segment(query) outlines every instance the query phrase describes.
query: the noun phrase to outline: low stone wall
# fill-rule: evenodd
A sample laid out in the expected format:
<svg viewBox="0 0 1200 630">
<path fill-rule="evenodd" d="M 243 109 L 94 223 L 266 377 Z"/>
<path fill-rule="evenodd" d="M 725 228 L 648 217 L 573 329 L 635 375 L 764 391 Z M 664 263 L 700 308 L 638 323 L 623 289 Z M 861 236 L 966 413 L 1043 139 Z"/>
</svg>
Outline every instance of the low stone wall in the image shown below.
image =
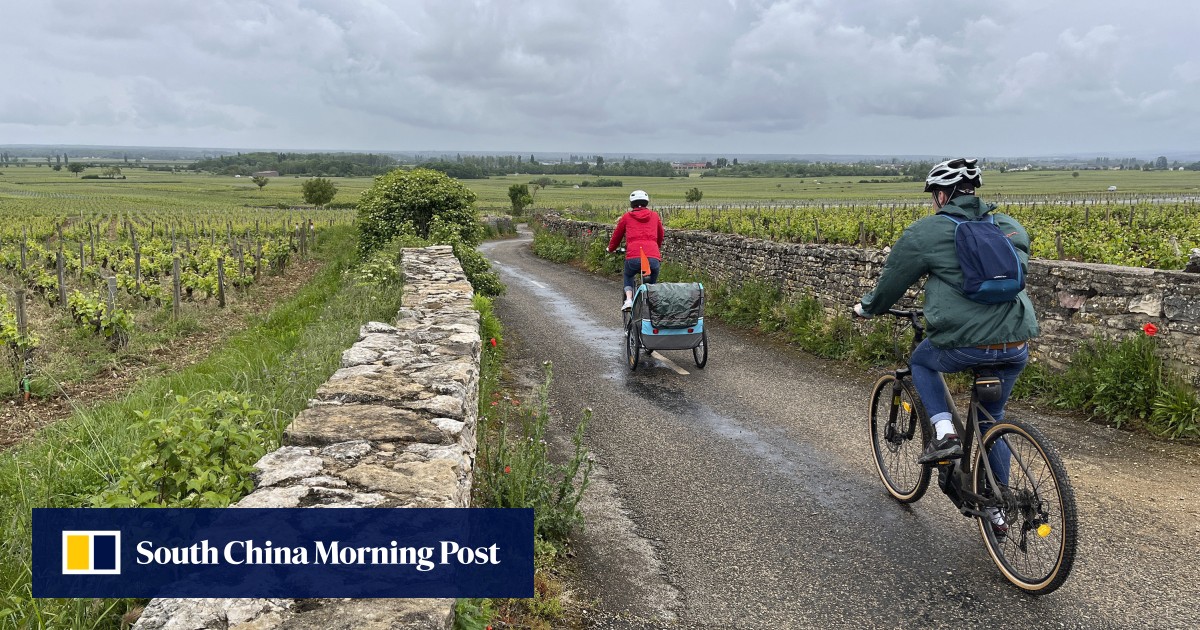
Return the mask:
<svg viewBox="0 0 1200 630">
<path fill-rule="evenodd" d="M 1036 355 L 1054 367 L 1064 367 L 1081 342 L 1099 332 L 1122 336 L 1138 333 L 1146 322 L 1153 322 L 1160 330 L 1160 344 L 1171 364 L 1193 379 L 1200 376 L 1200 274 L 1119 266 L 1033 259 L 1030 264 L 1027 289 L 1036 308 L 1042 332 L 1032 345 Z M 705 272 L 717 280 L 738 283 L 753 280 L 769 281 L 788 293 L 815 296 L 830 314 L 845 312 L 874 285 L 886 260 L 887 250 L 840 245 L 783 243 L 714 232 L 668 229 L 663 248 L 663 259 Z M 550 214 L 543 222 L 552 233 L 579 239 L 611 237 L 612 225 L 567 220 Z"/>
<path fill-rule="evenodd" d="M 341 367 L 317 392 L 309 407 L 297 416 L 286 431 L 281 448 L 261 458 L 256 489 L 234 507 L 468 507 L 472 481 L 481 346 L 478 313 L 472 307 L 472 289 L 449 246 L 404 250 L 402 263 L 405 281 L 402 303 L 395 325 L 372 322 L 361 327 L 359 341 L 343 353 Z M 453 599 L 360 599 L 296 600 L 238 599 L 154 599 L 134 627 L 140 630 L 319 628 L 374 629 L 397 628 L 450 628 L 453 614 Z"/>
</svg>

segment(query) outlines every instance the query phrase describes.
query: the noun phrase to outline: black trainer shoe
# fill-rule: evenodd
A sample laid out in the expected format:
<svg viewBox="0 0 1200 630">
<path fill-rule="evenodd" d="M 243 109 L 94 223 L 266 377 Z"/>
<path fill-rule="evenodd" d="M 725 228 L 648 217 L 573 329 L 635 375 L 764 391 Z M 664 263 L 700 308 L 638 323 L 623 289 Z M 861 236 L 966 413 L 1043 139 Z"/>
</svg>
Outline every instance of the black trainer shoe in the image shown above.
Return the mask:
<svg viewBox="0 0 1200 630">
<path fill-rule="evenodd" d="M 961 443 L 958 436 L 952 433 L 946 435 L 940 439 L 934 439 L 930 441 L 918 462 L 922 464 L 930 464 L 945 460 L 961 458 L 963 455 Z"/>
</svg>

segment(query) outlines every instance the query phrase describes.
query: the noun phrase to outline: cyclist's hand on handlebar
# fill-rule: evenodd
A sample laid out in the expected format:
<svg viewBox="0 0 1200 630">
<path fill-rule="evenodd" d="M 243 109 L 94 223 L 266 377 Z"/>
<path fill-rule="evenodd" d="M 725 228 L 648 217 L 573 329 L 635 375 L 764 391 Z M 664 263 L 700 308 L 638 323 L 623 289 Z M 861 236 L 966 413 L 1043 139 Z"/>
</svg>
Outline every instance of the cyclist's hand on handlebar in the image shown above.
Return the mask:
<svg viewBox="0 0 1200 630">
<path fill-rule="evenodd" d="M 872 315 L 864 311 L 861 303 L 857 303 L 853 308 L 854 316 L 861 318 L 868 319 L 872 317 Z"/>
</svg>

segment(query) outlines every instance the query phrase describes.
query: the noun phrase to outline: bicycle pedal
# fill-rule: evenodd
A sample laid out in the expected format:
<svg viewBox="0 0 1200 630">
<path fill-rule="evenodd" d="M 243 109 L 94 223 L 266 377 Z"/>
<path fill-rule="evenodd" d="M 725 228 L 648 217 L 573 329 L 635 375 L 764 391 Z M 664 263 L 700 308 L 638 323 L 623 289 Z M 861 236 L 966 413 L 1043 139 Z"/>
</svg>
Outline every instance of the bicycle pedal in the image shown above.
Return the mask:
<svg viewBox="0 0 1200 630">
<path fill-rule="evenodd" d="M 951 460 L 943 460 L 937 462 L 937 465 L 947 465 L 951 464 Z"/>
</svg>

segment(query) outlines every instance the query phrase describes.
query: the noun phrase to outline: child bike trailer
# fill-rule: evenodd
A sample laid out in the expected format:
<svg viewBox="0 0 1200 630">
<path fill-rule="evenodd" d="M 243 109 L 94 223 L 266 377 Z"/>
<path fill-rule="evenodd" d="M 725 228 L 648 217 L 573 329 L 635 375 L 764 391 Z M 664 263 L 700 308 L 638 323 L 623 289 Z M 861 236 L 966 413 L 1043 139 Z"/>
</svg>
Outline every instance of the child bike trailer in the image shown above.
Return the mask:
<svg viewBox="0 0 1200 630">
<path fill-rule="evenodd" d="M 692 350 L 694 362 L 698 368 L 704 368 L 707 361 L 707 338 L 704 326 L 704 289 L 702 283 L 659 283 L 639 286 L 634 296 L 632 311 L 626 327 L 625 353 L 627 364 L 631 370 L 636 370 L 642 351 L 679 350 Z"/>
</svg>

